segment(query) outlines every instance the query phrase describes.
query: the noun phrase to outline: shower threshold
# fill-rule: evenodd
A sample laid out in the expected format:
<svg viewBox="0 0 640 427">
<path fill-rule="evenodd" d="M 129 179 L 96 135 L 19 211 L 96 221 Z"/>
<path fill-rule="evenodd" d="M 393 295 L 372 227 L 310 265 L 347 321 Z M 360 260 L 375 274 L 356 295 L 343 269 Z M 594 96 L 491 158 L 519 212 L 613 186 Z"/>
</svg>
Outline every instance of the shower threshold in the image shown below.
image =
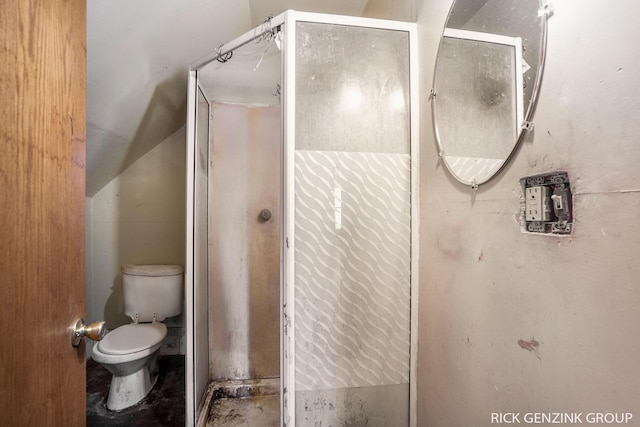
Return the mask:
<svg viewBox="0 0 640 427">
<path fill-rule="evenodd" d="M 236 426 L 274 427 L 280 425 L 280 399 L 279 392 L 280 382 L 279 378 L 270 378 L 268 379 L 235 380 L 211 382 L 207 389 L 201 414 L 206 414 L 206 421 L 198 422 L 198 425 L 207 427 Z"/>
</svg>

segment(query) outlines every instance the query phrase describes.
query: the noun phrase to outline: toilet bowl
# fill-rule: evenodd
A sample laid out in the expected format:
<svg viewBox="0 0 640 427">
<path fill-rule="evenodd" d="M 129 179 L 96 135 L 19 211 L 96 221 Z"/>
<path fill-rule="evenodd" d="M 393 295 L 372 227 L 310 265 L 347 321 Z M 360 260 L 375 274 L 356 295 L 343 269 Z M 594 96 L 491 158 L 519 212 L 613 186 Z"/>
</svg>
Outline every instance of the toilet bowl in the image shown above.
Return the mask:
<svg viewBox="0 0 640 427">
<path fill-rule="evenodd" d="M 157 356 L 163 341 L 167 334 L 167 328 L 161 321 L 170 316 L 180 314 L 182 310 L 182 274 L 183 270 L 181 266 L 170 266 L 148 265 L 144 266 L 124 265 L 122 270 L 125 313 L 133 319 L 134 323 L 121 326 L 106 334 L 104 338 L 93 346 L 91 354 L 93 359 L 103 365 L 112 375 L 107 402 L 107 409 L 118 411 L 134 405 L 142 400 L 152 389 L 158 376 Z"/>
<path fill-rule="evenodd" d="M 156 361 L 158 352 L 167 333 L 167 327 L 162 323 L 153 323 L 149 324 L 132 324 L 124 325 L 107 334 L 104 339 L 92 347 L 92 358 L 101 364 L 113 375 L 107 400 L 107 407 L 111 410 L 116 411 L 121 410 L 136 404 L 148 394 L 154 385 L 157 379 L 158 370 Z"/>
</svg>

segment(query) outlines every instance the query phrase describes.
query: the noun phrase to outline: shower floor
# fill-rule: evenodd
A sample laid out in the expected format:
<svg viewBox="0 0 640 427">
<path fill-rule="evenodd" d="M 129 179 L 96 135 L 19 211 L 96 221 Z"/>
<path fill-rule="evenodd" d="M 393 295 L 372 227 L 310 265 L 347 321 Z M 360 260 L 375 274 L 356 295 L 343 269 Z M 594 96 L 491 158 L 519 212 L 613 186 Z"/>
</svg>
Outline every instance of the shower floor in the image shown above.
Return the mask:
<svg viewBox="0 0 640 427">
<path fill-rule="evenodd" d="M 280 400 L 278 395 L 270 395 L 268 396 L 256 396 L 241 398 L 227 398 L 217 399 L 213 402 L 206 425 L 207 427 L 234 426 L 277 427 L 280 422 Z"/>
<path fill-rule="evenodd" d="M 210 402 L 207 418 L 206 427 L 237 426 L 268 427 L 275 427 L 280 425 L 280 412 L 279 379 L 215 382 L 210 384 L 207 391 L 207 396 Z"/>
</svg>

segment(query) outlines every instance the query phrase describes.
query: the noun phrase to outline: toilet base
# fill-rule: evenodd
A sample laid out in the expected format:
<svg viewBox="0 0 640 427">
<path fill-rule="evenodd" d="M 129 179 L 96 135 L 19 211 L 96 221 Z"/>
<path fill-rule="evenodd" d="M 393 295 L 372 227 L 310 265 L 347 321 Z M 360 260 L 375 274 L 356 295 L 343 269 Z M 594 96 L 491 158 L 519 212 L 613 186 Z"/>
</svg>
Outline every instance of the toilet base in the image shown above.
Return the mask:
<svg viewBox="0 0 640 427">
<path fill-rule="evenodd" d="M 150 358 L 149 362 L 142 369 L 125 376 L 119 376 L 113 375 L 110 386 L 107 401 L 107 408 L 112 411 L 119 411 L 132 406 L 138 403 L 147 396 L 155 384 L 158 378 L 157 355 L 157 350 Z"/>
</svg>

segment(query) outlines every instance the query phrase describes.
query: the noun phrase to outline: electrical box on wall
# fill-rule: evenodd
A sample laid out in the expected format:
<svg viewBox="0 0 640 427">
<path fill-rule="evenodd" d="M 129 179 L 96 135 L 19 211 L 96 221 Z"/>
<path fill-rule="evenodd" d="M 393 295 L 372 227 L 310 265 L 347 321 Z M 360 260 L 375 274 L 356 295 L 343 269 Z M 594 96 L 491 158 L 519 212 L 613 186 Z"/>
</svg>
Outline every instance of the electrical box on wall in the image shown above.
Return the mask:
<svg viewBox="0 0 640 427">
<path fill-rule="evenodd" d="M 564 172 L 554 172 L 521 178 L 520 182 L 523 190 L 522 219 L 523 231 L 537 233 L 562 235 L 571 234 L 573 222 L 572 196 L 568 174 Z"/>
</svg>

